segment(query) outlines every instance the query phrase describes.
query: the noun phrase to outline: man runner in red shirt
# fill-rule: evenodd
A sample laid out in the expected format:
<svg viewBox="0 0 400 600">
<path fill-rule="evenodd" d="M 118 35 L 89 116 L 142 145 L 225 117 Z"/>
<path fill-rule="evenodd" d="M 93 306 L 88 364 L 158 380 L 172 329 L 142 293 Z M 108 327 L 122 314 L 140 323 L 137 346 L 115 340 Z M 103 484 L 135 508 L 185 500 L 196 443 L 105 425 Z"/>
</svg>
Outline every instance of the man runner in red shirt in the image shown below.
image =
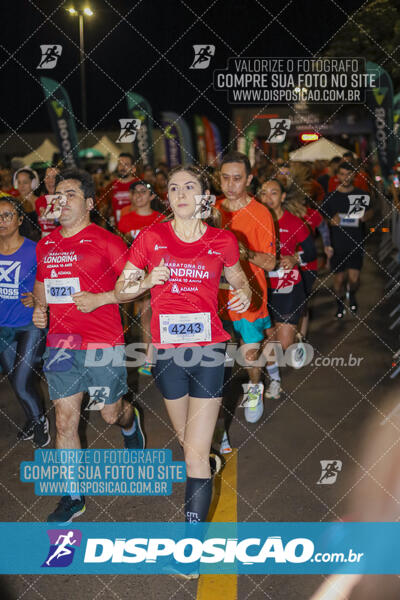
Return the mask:
<svg viewBox="0 0 400 600">
<path fill-rule="evenodd" d="M 104 389 L 104 405 L 100 413 L 107 423 L 119 425 L 124 435 L 125 448 L 140 449 L 144 447 L 144 437 L 140 427 L 139 412 L 122 397 L 128 392 L 126 369 L 123 363 L 124 337 L 116 298 L 113 289 L 126 261 L 126 246 L 120 238 L 90 222 L 90 212 L 93 208 L 95 191 L 92 177 L 84 171 L 70 168 L 56 177 L 56 193 L 60 195 L 59 204 L 61 208 L 60 222 L 61 226 L 37 244 L 37 259 L 38 265 L 34 291 L 35 305 L 33 321 L 37 328 L 47 328 L 47 307 L 49 308 L 50 322 L 44 366 L 50 398 L 54 402 L 57 428 L 56 448 L 80 449 L 78 429 L 84 391 L 95 392 L 99 387 Z M 68 522 L 85 511 L 85 498 L 78 494 L 70 496 L 63 496 L 56 509 L 47 519 L 51 522 Z M 113 356 L 112 364 L 100 360 L 99 365 L 93 364 L 107 352 L 111 352 Z M 117 355 L 122 358 L 116 361 Z"/>
</svg>

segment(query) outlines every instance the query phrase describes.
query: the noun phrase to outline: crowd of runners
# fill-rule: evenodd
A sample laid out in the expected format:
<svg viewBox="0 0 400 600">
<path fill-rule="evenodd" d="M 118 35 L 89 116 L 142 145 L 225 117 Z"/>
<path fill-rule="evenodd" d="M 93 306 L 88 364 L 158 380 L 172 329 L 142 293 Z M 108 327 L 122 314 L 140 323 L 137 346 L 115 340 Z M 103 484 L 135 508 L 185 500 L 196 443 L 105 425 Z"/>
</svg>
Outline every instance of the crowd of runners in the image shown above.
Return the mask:
<svg viewBox="0 0 400 600">
<path fill-rule="evenodd" d="M 187 471 L 185 521 L 206 521 L 212 493 L 212 473 L 221 466 L 218 454 L 232 451 L 227 424 L 232 417 L 224 402 L 224 392 L 238 371 L 227 353 L 227 342 L 236 341 L 242 352 L 241 373 L 246 375 L 243 391 L 244 418 L 251 425 L 261 420 L 265 403 L 278 401 L 284 389 L 285 372 L 279 357 L 291 351 L 291 367 L 300 368 L 305 364 L 305 343 L 308 339 L 309 302 L 318 291 L 322 274 L 333 273 L 332 318 L 343 319 L 347 311 L 356 314 L 367 222 L 372 220 L 376 211 L 374 178 L 361 168 L 353 153 L 314 165 L 284 162 L 250 165 L 248 157 L 234 150 L 223 157 L 217 169 L 180 166 L 170 170 L 161 162 L 155 171 L 149 165 L 137 171 L 132 155 L 121 153 L 116 172 L 110 176 L 74 168 L 48 167 L 41 182 L 37 172 L 26 166 L 13 173 L 1 170 L 0 219 L 0 365 L 3 377 L 7 376 L 22 409 L 18 440 L 32 440 L 35 447 L 50 447 L 49 416 L 55 415 L 56 449 L 80 449 L 78 429 L 84 393 L 102 402 L 101 415 L 106 423 L 121 428 L 121 448 L 142 449 L 147 445 L 139 411 L 127 383 L 124 348 L 127 341 L 137 340 L 145 344 L 146 360 L 138 369 L 142 377 L 154 377 L 183 453 Z M 68 522 L 85 511 L 85 497 L 76 495 L 63 496 L 48 521 Z M 121 358 L 99 368 L 95 363 L 107 348 Z M 47 406 L 38 380 L 45 380 L 53 412 Z"/>
</svg>

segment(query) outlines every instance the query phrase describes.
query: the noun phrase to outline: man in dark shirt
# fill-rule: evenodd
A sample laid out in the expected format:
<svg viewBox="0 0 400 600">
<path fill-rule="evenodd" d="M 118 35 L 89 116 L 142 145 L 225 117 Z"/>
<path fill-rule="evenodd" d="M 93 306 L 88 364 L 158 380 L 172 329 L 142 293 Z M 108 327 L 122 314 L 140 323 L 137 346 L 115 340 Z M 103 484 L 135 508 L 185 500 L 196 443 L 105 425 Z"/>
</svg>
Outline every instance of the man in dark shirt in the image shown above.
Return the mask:
<svg viewBox="0 0 400 600">
<path fill-rule="evenodd" d="M 331 260 L 331 269 L 334 274 L 334 291 L 336 295 L 338 307 L 336 317 L 340 319 L 345 315 L 344 301 L 346 280 L 349 294 L 349 308 L 353 313 L 357 312 L 358 307 L 355 294 L 359 284 L 364 252 L 365 222 L 372 217 L 373 211 L 371 207 L 369 195 L 364 191 L 353 186 L 353 182 L 355 174 L 353 166 L 347 162 L 342 162 L 339 166 L 337 176 L 339 180 L 339 185 L 336 190 L 328 195 L 323 204 L 321 212 L 329 220 L 331 239 L 331 244 L 335 252 Z"/>
</svg>

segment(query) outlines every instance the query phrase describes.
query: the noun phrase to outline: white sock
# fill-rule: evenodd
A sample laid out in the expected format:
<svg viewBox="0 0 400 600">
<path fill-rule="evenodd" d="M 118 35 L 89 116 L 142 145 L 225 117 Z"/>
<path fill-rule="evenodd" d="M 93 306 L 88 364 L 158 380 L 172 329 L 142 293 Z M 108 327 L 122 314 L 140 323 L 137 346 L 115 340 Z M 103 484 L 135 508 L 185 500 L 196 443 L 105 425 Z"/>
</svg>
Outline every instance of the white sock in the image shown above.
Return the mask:
<svg viewBox="0 0 400 600">
<path fill-rule="evenodd" d="M 266 366 L 266 369 L 269 376 L 271 380 L 281 381 L 281 379 L 279 371 L 279 367 L 277 362 L 274 363 Z"/>
</svg>

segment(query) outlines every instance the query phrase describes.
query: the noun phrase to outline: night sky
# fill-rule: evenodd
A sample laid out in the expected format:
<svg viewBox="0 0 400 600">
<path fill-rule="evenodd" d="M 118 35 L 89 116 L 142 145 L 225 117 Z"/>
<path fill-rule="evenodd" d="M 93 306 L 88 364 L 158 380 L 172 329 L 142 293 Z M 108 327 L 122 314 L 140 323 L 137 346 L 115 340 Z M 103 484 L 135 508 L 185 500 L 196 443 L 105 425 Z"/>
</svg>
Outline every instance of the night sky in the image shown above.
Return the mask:
<svg viewBox="0 0 400 600">
<path fill-rule="evenodd" d="M 231 56 L 309 56 L 322 50 L 347 19 L 347 15 L 364 3 L 356 0 L 303 0 L 279 1 L 243 0 L 141 0 L 94 0 L 89 2 L 96 16 L 85 18 L 85 49 L 89 56 L 86 63 L 88 110 L 88 127 L 96 129 L 117 128 L 118 118 L 126 116 L 124 92 L 131 89 L 143 95 L 151 104 L 156 122 L 162 109 L 185 114 L 190 124 L 194 113 L 203 114 L 216 122 L 224 133 L 229 129 L 230 108 L 223 93 L 212 90 L 212 70 L 226 67 L 227 58 Z M 0 41 L 2 82 L 1 132 L 14 128 L 21 132 L 51 130 L 39 80 L 41 74 L 62 81 L 70 96 L 80 130 L 80 88 L 78 19 L 70 16 L 65 10 L 72 2 L 18 0 L 2 2 L 2 36 Z M 209 70 L 190 70 L 194 43 L 210 43 L 217 47 Z M 37 71 L 40 57 L 40 44 L 62 44 L 62 56 L 54 70 Z"/>
</svg>

